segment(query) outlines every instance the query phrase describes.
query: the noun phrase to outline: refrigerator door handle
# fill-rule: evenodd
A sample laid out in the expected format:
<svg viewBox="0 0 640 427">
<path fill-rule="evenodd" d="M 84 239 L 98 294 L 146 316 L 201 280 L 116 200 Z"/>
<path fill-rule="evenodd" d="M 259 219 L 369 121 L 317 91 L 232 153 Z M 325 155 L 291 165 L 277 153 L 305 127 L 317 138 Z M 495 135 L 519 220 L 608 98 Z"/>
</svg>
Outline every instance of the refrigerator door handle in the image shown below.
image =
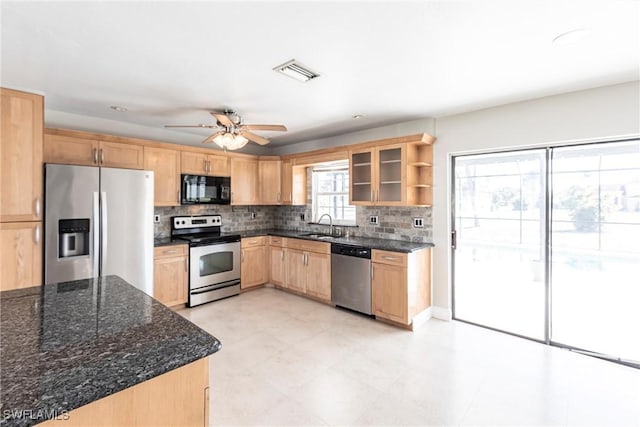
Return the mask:
<svg viewBox="0 0 640 427">
<path fill-rule="evenodd" d="M 93 230 L 92 234 L 93 238 L 93 248 L 92 271 L 92 277 L 97 278 L 99 275 L 99 247 L 100 237 L 99 200 L 99 196 L 98 192 L 93 192 Z"/>
<path fill-rule="evenodd" d="M 101 229 L 100 242 L 101 240 L 100 269 L 100 276 L 105 269 L 107 257 L 107 242 L 108 228 L 107 226 L 108 222 L 107 213 L 108 215 L 107 200 L 107 192 L 101 192 L 101 216 L 100 221 Z"/>
</svg>

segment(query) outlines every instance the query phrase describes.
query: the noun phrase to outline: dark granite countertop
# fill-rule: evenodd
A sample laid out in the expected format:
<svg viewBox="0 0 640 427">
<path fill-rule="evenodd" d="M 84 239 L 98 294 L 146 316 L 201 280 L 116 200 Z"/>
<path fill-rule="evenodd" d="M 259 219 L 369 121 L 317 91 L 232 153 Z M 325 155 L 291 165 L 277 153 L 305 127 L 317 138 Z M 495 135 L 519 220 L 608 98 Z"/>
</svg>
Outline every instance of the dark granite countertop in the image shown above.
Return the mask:
<svg viewBox="0 0 640 427">
<path fill-rule="evenodd" d="M 359 237 L 320 239 L 316 237 L 304 236 L 304 234 L 312 233 L 309 231 L 301 231 L 270 229 L 265 230 L 256 230 L 227 233 L 225 234 L 239 234 L 244 238 L 269 235 L 326 242 L 367 247 L 373 249 L 409 253 L 426 248 L 434 247 L 434 243 L 427 243 L 396 240 Z"/>
<path fill-rule="evenodd" d="M 220 341 L 117 276 L 108 276 L 103 278 L 74 281 L 16 290 L 0 292 L 0 398 L 1 426 L 28 426 L 44 421 L 47 414 L 62 414 L 217 352 L 221 347 Z"/>
<path fill-rule="evenodd" d="M 170 237 L 162 237 L 160 238 L 155 238 L 154 241 L 154 247 L 168 246 L 173 245 L 184 244 L 188 244 L 188 242 L 184 240 L 177 239 L 173 239 Z"/>
</svg>

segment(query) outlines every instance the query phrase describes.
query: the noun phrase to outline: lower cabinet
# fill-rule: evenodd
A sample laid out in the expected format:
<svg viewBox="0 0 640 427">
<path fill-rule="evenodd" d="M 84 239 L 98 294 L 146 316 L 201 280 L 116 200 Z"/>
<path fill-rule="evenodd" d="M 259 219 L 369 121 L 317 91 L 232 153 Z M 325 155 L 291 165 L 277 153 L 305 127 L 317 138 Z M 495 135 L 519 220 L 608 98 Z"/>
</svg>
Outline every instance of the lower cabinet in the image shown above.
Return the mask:
<svg viewBox="0 0 640 427">
<path fill-rule="evenodd" d="M 42 222 L 14 222 L 10 223 L 0 223 L 0 291 L 23 288 L 42 285 L 43 277 L 42 266 L 43 242 L 43 231 Z"/>
<path fill-rule="evenodd" d="M 285 238 L 274 236 L 269 236 L 269 258 L 270 268 L 269 283 L 279 286 L 284 286 L 286 281 L 286 263 L 287 261 L 286 250 L 284 246 Z"/>
<path fill-rule="evenodd" d="M 252 238 L 243 238 L 241 241 L 241 289 L 245 289 L 265 284 L 269 278 L 269 270 L 267 262 L 267 255 L 266 236 L 261 236 Z"/>
<path fill-rule="evenodd" d="M 431 304 L 430 298 L 431 288 L 431 249 L 423 249 L 409 254 L 377 250 L 372 250 L 372 295 L 373 311 L 375 316 L 410 326 L 414 316 L 427 309 Z"/>
<path fill-rule="evenodd" d="M 78 426 L 127 426 L 131 427 L 144 426 L 209 426 L 209 356 L 196 361 L 75 409 L 69 412 L 66 419 L 61 416 L 57 419 L 46 421 L 39 425 L 48 427 L 53 426 L 73 427 Z"/>
<path fill-rule="evenodd" d="M 316 242 L 300 239 L 287 239 L 287 247 L 286 252 L 287 266 L 285 287 L 289 289 L 327 301 L 331 301 L 331 266 L 330 243 Z"/>
<path fill-rule="evenodd" d="M 188 296 L 188 247 L 184 244 L 178 245 L 155 247 L 154 252 L 154 298 L 161 302 L 167 306 L 173 306 L 187 303 Z"/>
</svg>

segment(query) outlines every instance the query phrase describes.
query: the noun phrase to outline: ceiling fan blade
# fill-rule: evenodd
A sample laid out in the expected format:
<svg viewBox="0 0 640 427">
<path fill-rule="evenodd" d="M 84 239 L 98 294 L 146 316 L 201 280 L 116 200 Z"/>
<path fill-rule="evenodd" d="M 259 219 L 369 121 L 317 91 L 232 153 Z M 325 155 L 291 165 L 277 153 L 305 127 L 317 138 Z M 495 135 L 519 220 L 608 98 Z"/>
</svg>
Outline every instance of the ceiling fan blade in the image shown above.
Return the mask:
<svg viewBox="0 0 640 427">
<path fill-rule="evenodd" d="M 256 124 L 249 124 L 245 125 L 242 125 L 241 128 L 244 129 L 251 131 L 259 130 L 270 131 L 287 131 L 287 128 L 283 125 L 276 125 Z"/>
<path fill-rule="evenodd" d="M 224 126 L 229 127 L 235 124 L 223 113 L 210 112 L 211 115 L 220 123 Z"/>
<path fill-rule="evenodd" d="M 199 124 L 197 125 L 164 125 L 165 128 L 217 128 L 220 126 L 214 125 L 209 125 Z"/>
<path fill-rule="evenodd" d="M 248 139 L 261 145 L 265 145 L 271 142 L 267 139 L 253 133 L 244 130 L 239 132 L 242 136 Z"/>
<path fill-rule="evenodd" d="M 222 134 L 226 132 L 224 131 L 219 131 L 209 136 L 204 140 L 203 139 L 202 143 L 208 143 L 213 142 L 213 139 Z"/>
</svg>

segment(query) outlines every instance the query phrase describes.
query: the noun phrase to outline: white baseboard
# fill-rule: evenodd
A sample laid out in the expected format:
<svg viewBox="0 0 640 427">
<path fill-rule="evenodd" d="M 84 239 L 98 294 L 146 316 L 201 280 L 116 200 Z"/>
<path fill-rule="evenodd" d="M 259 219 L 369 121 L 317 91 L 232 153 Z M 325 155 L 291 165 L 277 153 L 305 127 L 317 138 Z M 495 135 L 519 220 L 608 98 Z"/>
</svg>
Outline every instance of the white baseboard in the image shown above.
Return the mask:
<svg viewBox="0 0 640 427">
<path fill-rule="evenodd" d="M 432 306 L 431 308 L 430 306 L 431 312 L 431 316 L 434 318 L 441 320 L 447 321 L 451 321 L 452 319 L 452 312 L 450 308 L 434 306 Z"/>
</svg>

